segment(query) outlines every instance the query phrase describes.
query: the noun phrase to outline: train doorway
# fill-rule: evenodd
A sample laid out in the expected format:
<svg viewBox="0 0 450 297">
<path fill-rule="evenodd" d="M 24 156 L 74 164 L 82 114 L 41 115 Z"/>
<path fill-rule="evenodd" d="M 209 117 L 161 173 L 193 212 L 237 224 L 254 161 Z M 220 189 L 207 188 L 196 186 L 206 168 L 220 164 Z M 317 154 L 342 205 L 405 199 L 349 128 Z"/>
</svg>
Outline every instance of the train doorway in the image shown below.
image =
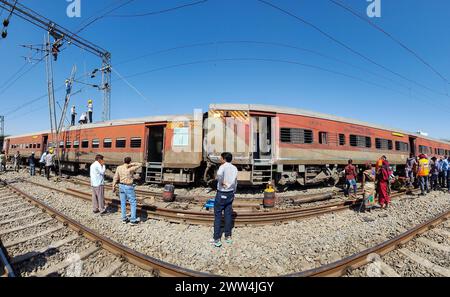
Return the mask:
<svg viewBox="0 0 450 297">
<path fill-rule="evenodd" d="M 410 137 L 409 140 L 410 149 L 410 153 L 414 154 L 415 157 L 417 152 L 416 145 L 416 138 L 414 137 Z"/>
<path fill-rule="evenodd" d="M 48 135 L 43 135 L 42 146 L 41 145 L 42 149 L 41 153 L 43 154 L 48 148 Z"/>
<path fill-rule="evenodd" d="M 272 157 L 272 117 L 252 117 L 253 142 L 253 160 L 270 160 Z"/>
<path fill-rule="evenodd" d="M 148 127 L 148 132 L 147 155 L 147 161 L 150 162 L 163 162 L 164 139 L 165 131 L 165 126 L 152 126 Z"/>
<path fill-rule="evenodd" d="M 166 125 L 156 125 L 152 126 L 148 126 L 147 131 L 148 138 L 147 145 L 147 162 L 146 166 L 145 179 L 147 183 L 158 184 L 162 182 L 163 178 L 163 169 L 164 149 L 165 131 Z"/>
</svg>

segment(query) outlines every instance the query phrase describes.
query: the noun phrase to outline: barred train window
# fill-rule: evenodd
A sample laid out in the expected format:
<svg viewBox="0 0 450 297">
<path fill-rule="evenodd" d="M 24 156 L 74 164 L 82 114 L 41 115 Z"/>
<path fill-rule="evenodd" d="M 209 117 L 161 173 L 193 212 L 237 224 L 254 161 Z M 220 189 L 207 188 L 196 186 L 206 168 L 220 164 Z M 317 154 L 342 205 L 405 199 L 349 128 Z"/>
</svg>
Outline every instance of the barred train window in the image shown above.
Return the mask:
<svg viewBox="0 0 450 297">
<path fill-rule="evenodd" d="M 346 139 L 345 134 L 339 134 L 339 145 L 342 146 L 346 145 Z"/>
<path fill-rule="evenodd" d="M 112 148 L 112 139 L 104 139 L 103 146 L 105 148 Z"/>
<path fill-rule="evenodd" d="M 369 137 L 357 135 L 350 135 L 350 145 L 356 147 L 360 147 L 371 148 L 372 144 L 371 143 L 371 138 Z"/>
<path fill-rule="evenodd" d="M 74 141 L 73 146 L 74 150 L 75 149 L 79 148 L 79 141 Z"/>
<path fill-rule="evenodd" d="M 59 148 L 64 148 L 64 141 L 61 141 L 59 145 Z"/>
<path fill-rule="evenodd" d="M 126 139 L 124 138 L 119 138 L 117 139 L 116 140 L 116 148 L 125 148 L 126 146 Z"/>
<path fill-rule="evenodd" d="M 131 138 L 130 144 L 131 148 L 140 148 L 141 146 L 141 142 L 142 144 L 141 138 L 135 137 L 137 138 Z"/>
<path fill-rule="evenodd" d="M 92 148 L 99 148 L 100 146 L 100 140 L 98 139 L 94 139 L 92 142 Z"/>
<path fill-rule="evenodd" d="M 173 141 L 173 145 L 176 146 L 188 146 L 189 144 L 189 128 L 175 128 L 173 134 L 174 132 Z"/>
<path fill-rule="evenodd" d="M 296 128 L 281 128 L 280 131 L 280 136 L 281 142 L 285 143 L 300 144 L 312 144 L 313 142 L 313 131 L 311 130 L 307 130 Z"/>
<path fill-rule="evenodd" d="M 404 142 L 396 141 L 396 149 L 397 151 L 408 152 L 409 150 L 409 144 Z"/>
<path fill-rule="evenodd" d="M 82 140 L 82 148 L 88 148 L 89 146 L 89 140 Z"/>
<path fill-rule="evenodd" d="M 393 149 L 393 145 L 392 140 L 391 140 L 376 138 L 376 148 L 380 150 L 391 150 Z"/>
<path fill-rule="evenodd" d="M 71 141 L 66 141 L 66 148 L 71 148 Z"/>
</svg>

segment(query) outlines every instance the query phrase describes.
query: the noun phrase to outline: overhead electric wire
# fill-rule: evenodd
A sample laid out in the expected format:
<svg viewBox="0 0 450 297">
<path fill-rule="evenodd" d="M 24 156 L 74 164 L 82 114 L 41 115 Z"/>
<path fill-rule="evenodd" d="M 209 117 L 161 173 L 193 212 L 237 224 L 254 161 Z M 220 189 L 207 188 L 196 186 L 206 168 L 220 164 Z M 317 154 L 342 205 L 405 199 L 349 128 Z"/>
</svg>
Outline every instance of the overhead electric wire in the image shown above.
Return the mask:
<svg viewBox="0 0 450 297">
<path fill-rule="evenodd" d="M 345 77 L 368 84 L 381 88 L 393 91 L 408 97 L 409 98 L 413 97 L 412 95 L 374 82 L 363 79 L 353 75 L 325 68 L 320 66 L 304 63 L 297 61 L 277 59 L 267 58 L 226 58 L 222 59 L 208 59 L 189 62 L 176 64 L 160 67 L 137 73 L 124 76 L 125 79 L 131 78 L 159 71 L 176 68 L 194 65 L 215 63 L 222 62 L 248 61 L 265 62 L 280 63 L 296 65 L 321 71 Z M 415 99 L 420 99 L 428 102 L 434 104 L 436 104 L 432 102 L 416 96 Z M 444 112 L 448 112 L 447 111 L 444 107 Z M 450 106 L 446 106 L 446 107 L 450 109 Z"/>
<path fill-rule="evenodd" d="M 449 83 L 446 77 L 435 68 L 428 62 L 417 53 L 397 38 L 373 22 L 362 15 L 358 13 L 350 7 L 336 0 L 328 0 L 332 3 L 342 8 L 351 13 L 351 14 L 364 21 L 377 30 L 381 32 L 403 48 L 410 53 L 422 63 L 431 70 L 445 82 Z"/>
<path fill-rule="evenodd" d="M 208 2 L 210 0 L 200 0 L 202 1 L 198 1 L 170 8 L 157 11 L 147 12 L 146 13 L 132 14 L 112 15 L 104 16 L 109 18 L 114 17 L 122 18 L 135 17 L 143 17 L 147 16 L 160 14 L 169 12 L 173 11 L 192 6 L 194 6 Z"/>
<path fill-rule="evenodd" d="M 429 90 L 429 91 L 443 96 L 450 97 L 449 95 L 435 90 L 401 74 L 377 62 L 369 57 L 358 51 L 354 49 L 350 46 L 329 34 L 317 26 L 301 17 L 298 16 L 272 3 L 265 0 L 255 0 L 263 4 L 281 12 L 301 22 L 317 31 L 324 36 L 344 48 L 356 55 L 373 64 L 381 68 L 390 73 L 425 89 Z"/>
</svg>

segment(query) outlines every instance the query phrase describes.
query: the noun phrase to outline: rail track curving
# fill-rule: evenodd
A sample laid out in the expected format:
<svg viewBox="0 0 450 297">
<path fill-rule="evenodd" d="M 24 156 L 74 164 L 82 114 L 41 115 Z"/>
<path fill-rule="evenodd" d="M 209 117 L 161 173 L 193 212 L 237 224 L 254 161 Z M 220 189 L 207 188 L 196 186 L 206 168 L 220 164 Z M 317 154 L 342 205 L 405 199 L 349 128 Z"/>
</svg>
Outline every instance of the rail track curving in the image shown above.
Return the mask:
<svg viewBox="0 0 450 297">
<path fill-rule="evenodd" d="M 334 203 L 327 203 L 320 206 L 300 208 L 295 208 L 288 210 L 266 211 L 234 211 L 234 227 L 266 225 L 284 223 L 336 212 L 350 209 L 357 206 L 361 203 L 361 199 L 353 199 Z M 214 220 L 214 213 L 205 211 L 192 211 L 173 209 L 169 209 L 146 204 L 139 202 L 137 209 L 141 214 L 145 214 L 149 218 L 163 220 L 175 223 L 182 223 L 196 225 L 206 225 L 211 226 Z M 73 189 L 68 189 L 64 190 L 33 182 L 24 180 L 25 182 L 80 199 L 91 201 L 91 194 L 89 193 Z M 120 200 L 113 198 L 105 197 L 105 202 L 113 207 L 120 207 Z M 393 198 L 405 194 L 405 190 L 392 194 Z"/>
<path fill-rule="evenodd" d="M 72 242 L 82 239 L 86 239 L 90 242 L 85 249 L 77 254 L 77 261 L 87 259 L 96 255 L 100 252 L 106 252 L 111 262 L 104 269 L 91 276 L 111 276 L 126 263 L 131 264 L 132 269 L 141 269 L 149 272 L 154 276 L 172 276 L 197 277 L 214 276 L 207 273 L 198 272 L 177 266 L 140 253 L 103 236 L 70 218 L 53 208 L 23 192 L 12 184 L 8 184 L 0 188 L 0 209 L 11 209 L 0 213 L 1 238 L 7 237 L 9 241 L 3 241 L 0 257 L 2 275 L 13 276 L 13 271 L 21 271 L 27 267 L 24 263 L 28 263 L 37 257 L 41 257 L 56 252 L 61 248 L 68 245 Z M 61 273 L 76 261 L 70 257 L 53 264 L 44 269 L 31 274 L 33 276 L 49 276 Z M 44 237 L 50 237 L 50 244 L 45 247 L 33 247 L 32 251 L 11 255 L 7 252 L 17 246 Z M 52 243 L 52 237 L 60 239 Z M 33 232 L 35 227 L 39 227 L 39 231 Z M 8 204 L 14 207 L 4 206 Z"/>
</svg>

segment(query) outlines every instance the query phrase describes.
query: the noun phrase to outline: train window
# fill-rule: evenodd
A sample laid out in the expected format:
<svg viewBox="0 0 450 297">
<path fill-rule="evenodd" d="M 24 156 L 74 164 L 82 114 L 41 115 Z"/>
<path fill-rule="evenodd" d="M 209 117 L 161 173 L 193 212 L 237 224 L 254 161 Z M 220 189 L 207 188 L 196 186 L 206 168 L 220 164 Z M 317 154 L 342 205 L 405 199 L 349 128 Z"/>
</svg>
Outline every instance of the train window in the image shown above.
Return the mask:
<svg viewBox="0 0 450 297">
<path fill-rule="evenodd" d="M 372 144 L 371 142 L 371 138 L 369 137 L 357 135 L 350 135 L 350 145 L 356 147 L 362 147 L 371 148 Z"/>
<path fill-rule="evenodd" d="M 92 142 L 92 148 L 99 148 L 100 146 L 100 140 L 98 139 L 94 139 Z"/>
<path fill-rule="evenodd" d="M 66 141 L 66 148 L 71 148 L 71 141 Z"/>
<path fill-rule="evenodd" d="M 408 152 L 409 150 L 409 144 L 404 142 L 396 141 L 395 145 L 396 147 L 396 151 Z"/>
<path fill-rule="evenodd" d="M 380 150 L 391 150 L 393 149 L 393 145 L 392 140 L 391 140 L 376 138 L 376 148 Z"/>
<path fill-rule="evenodd" d="M 73 146 L 74 150 L 75 149 L 79 148 L 79 141 L 74 141 Z"/>
<path fill-rule="evenodd" d="M 328 133 L 326 132 L 319 132 L 319 143 L 322 144 L 328 144 Z"/>
<path fill-rule="evenodd" d="M 339 145 L 342 146 L 346 145 L 346 139 L 345 134 L 339 134 Z"/>
<path fill-rule="evenodd" d="M 120 138 L 116 139 L 116 148 L 125 148 L 126 146 L 126 138 Z"/>
<path fill-rule="evenodd" d="M 89 140 L 82 140 L 82 142 L 81 147 L 84 148 L 89 148 Z"/>
<path fill-rule="evenodd" d="M 37 149 L 40 149 L 41 148 L 41 144 L 38 143 L 37 145 Z"/>
<path fill-rule="evenodd" d="M 313 142 L 313 131 L 311 130 L 307 130 L 296 128 L 281 128 L 280 131 L 280 136 L 281 142 L 285 143 L 302 144 L 312 144 Z"/>
<path fill-rule="evenodd" d="M 104 139 L 103 146 L 103 148 L 112 148 L 112 139 Z"/>
<path fill-rule="evenodd" d="M 419 145 L 419 153 L 424 154 L 428 153 L 427 151 L 427 147 L 422 145 Z"/>
<path fill-rule="evenodd" d="M 59 145 L 59 148 L 64 148 L 64 141 L 61 141 Z"/>
<path fill-rule="evenodd" d="M 140 148 L 141 146 L 141 138 L 131 138 L 130 144 L 131 148 Z"/>
</svg>

